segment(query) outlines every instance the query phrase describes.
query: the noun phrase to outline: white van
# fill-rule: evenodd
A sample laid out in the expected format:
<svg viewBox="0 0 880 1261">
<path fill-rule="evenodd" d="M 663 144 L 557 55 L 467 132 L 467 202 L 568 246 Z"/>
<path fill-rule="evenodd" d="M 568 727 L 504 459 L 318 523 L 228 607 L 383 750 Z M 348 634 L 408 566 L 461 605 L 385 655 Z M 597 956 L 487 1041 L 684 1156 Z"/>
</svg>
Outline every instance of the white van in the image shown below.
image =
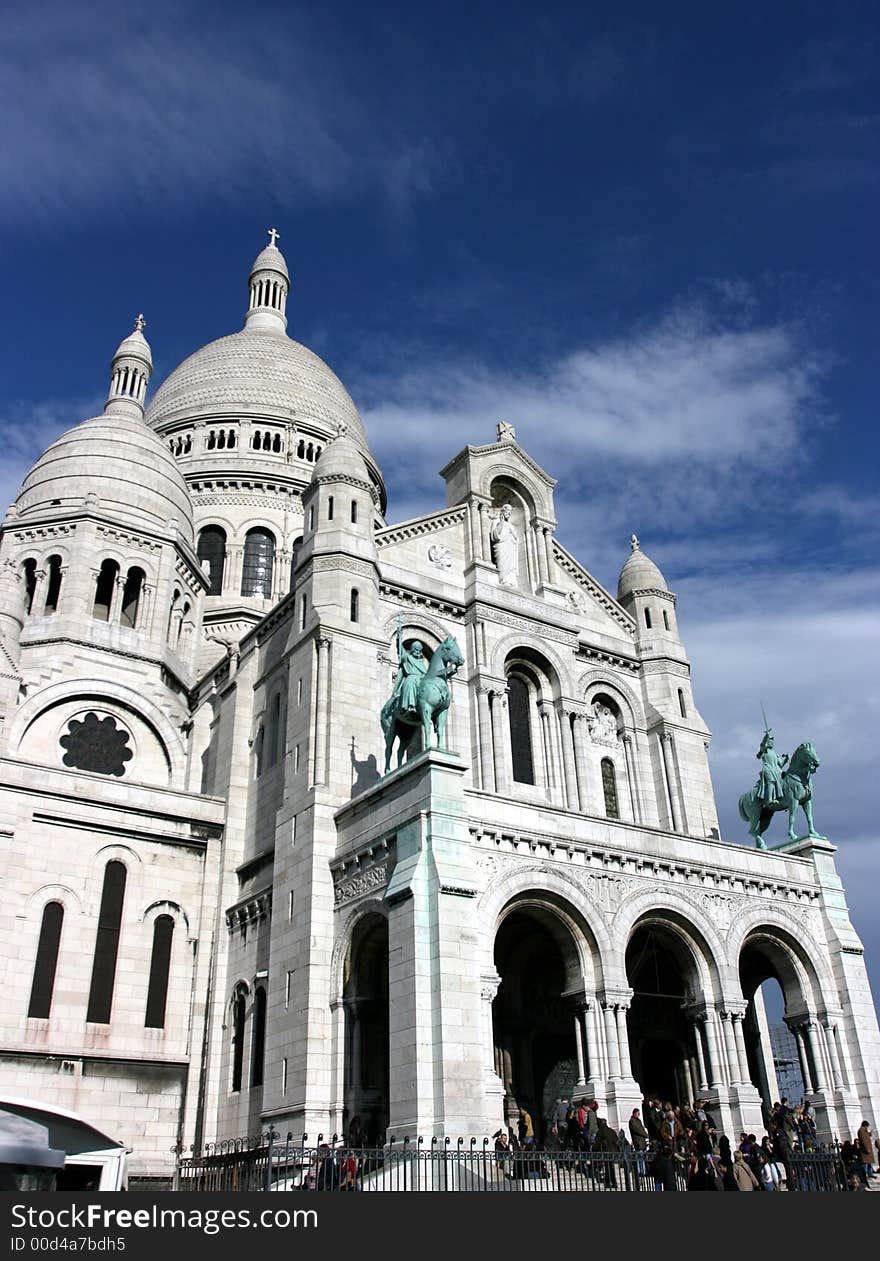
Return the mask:
<svg viewBox="0 0 880 1261">
<path fill-rule="evenodd" d="M 46 1129 L 49 1149 L 64 1152 L 64 1167 L 55 1169 L 54 1189 L 61 1191 L 119 1191 L 127 1189 L 127 1157 L 129 1149 L 74 1112 L 41 1101 L 0 1095 L 0 1112 L 32 1122 Z"/>
</svg>

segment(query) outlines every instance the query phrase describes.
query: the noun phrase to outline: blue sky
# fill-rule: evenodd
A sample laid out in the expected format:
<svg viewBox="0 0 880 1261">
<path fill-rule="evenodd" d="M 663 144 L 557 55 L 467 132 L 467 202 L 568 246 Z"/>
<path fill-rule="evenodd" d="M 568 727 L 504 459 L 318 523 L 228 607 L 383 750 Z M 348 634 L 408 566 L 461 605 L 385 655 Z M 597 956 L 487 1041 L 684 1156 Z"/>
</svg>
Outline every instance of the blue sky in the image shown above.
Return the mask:
<svg viewBox="0 0 880 1261">
<path fill-rule="evenodd" d="M 241 326 L 249 264 L 274 223 L 293 274 L 289 332 L 324 356 L 354 394 L 389 483 L 392 521 L 440 505 L 438 470 L 463 443 L 489 441 L 500 417 L 514 422 L 522 445 L 558 479 L 560 538 L 613 591 L 634 529 L 675 590 L 698 703 L 714 733 L 711 760 L 725 838 L 743 839 L 735 798 L 754 782 L 762 700 L 784 751 L 811 737 L 823 762 L 815 783 L 817 825 L 832 837 L 878 993 L 880 939 L 874 894 L 880 870 L 874 803 L 877 729 L 878 495 L 875 439 L 878 173 L 877 5 L 864 3 L 616 4 L 185 4 L 73 6 L 39 1 L 6 16 L 0 60 L 0 244 L 7 315 L 0 353 L 0 422 L 5 452 L 0 497 L 11 500 L 28 465 L 58 431 L 101 408 L 111 353 L 139 310 L 146 313 L 158 382 L 195 347 Z"/>
</svg>

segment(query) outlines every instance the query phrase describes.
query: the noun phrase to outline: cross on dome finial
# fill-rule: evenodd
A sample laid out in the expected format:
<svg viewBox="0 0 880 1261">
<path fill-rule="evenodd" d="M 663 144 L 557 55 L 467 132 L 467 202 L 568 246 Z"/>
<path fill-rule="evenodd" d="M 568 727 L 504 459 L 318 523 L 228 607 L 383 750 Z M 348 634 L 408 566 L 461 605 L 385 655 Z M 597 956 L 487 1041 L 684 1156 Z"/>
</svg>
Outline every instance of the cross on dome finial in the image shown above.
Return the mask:
<svg viewBox="0 0 880 1261">
<path fill-rule="evenodd" d="M 280 237 L 280 233 L 273 227 L 268 230 L 269 242 L 270 247 L 277 248 L 276 242 Z"/>
<path fill-rule="evenodd" d="M 640 542 L 638 537 L 634 532 L 631 536 L 631 550 L 634 552 L 640 549 Z"/>
<path fill-rule="evenodd" d="M 142 332 L 146 325 L 146 320 L 141 312 L 136 318 L 134 329 L 135 332 Z"/>
</svg>

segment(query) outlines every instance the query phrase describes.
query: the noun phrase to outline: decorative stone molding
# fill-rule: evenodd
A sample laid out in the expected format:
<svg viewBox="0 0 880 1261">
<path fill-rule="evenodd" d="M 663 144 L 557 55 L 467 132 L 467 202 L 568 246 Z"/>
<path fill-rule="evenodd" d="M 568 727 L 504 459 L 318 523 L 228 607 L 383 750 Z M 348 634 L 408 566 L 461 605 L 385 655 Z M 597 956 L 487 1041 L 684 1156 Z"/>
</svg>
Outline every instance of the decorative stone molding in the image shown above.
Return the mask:
<svg viewBox="0 0 880 1261">
<path fill-rule="evenodd" d="M 451 569 L 453 562 L 453 555 L 450 549 L 443 545 L 434 544 L 428 547 L 427 552 L 427 558 L 429 562 L 436 567 L 442 569 Z"/>
<path fill-rule="evenodd" d="M 467 515 L 467 509 L 465 504 L 457 507 L 399 524 L 377 531 L 374 537 L 377 548 L 381 549 L 388 546 L 420 537 L 446 529 L 464 521 Z"/>
<path fill-rule="evenodd" d="M 273 511 L 292 511 L 302 515 L 301 499 L 299 493 L 292 490 L 288 492 L 280 489 L 277 495 L 255 495 L 206 493 L 199 490 L 197 486 L 192 486 L 191 490 L 195 503 L 200 507 L 220 507 L 233 506 L 257 508 Z"/>
<path fill-rule="evenodd" d="M 34 543 L 47 539 L 57 538 L 73 534 L 76 529 L 76 523 L 64 524 L 37 526 L 26 528 L 16 528 L 8 531 L 9 537 L 17 543 Z"/>
<path fill-rule="evenodd" d="M 594 602 L 599 604 L 627 633 L 631 637 L 635 636 L 636 622 L 596 580 L 592 578 L 562 546 L 555 538 L 553 544 L 553 557 L 560 570 L 568 575 Z"/>
<path fill-rule="evenodd" d="M 389 876 L 388 865 L 383 863 L 359 873 L 337 883 L 334 888 L 334 897 L 335 905 L 339 906 L 372 892 L 387 885 Z"/>
<path fill-rule="evenodd" d="M 125 548 L 140 548 L 152 552 L 159 552 L 162 546 L 160 542 L 126 530 L 101 524 L 97 524 L 96 532 L 98 535 L 114 542 Z"/>
<path fill-rule="evenodd" d="M 405 587 L 400 584 L 381 581 L 379 587 L 380 595 L 385 598 L 411 606 L 431 609 L 440 614 L 455 619 L 460 622 L 465 618 L 465 606 L 459 603 L 430 597 L 421 592 Z"/>
<path fill-rule="evenodd" d="M 376 578 L 376 566 L 368 562 L 344 555 L 339 554 L 331 556 L 318 556 L 312 560 L 310 568 L 312 572 L 342 571 L 354 573 L 360 576 L 372 579 Z"/>
<path fill-rule="evenodd" d="M 476 621 L 483 620 L 508 627 L 532 638 L 550 640 L 564 644 L 574 650 L 577 646 L 577 637 L 575 633 L 528 617 L 501 611 L 491 606 L 478 603 L 466 611 L 465 622 L 469 625 Z"/>
<path fill-rule="evenodd" d="M 642 663 L 635 659 L 618 654 L 610 653 L 605 650 L 599 649 L 589 645 L 582 645 L 578 650 L 577 657 L 582 660 L 599 661 L 614 668 L 627 670 L 636 675 L 642 668 Z"/>
<path fill-rule="evenodd" d="M 690 666 L 686 663 L 667 657 L 659 658 L 653 658 L 642 661 L 640 667 L 644 675 L 665 674 L 689 679 L 691 674 Z"/>
<path fill-rule="evenodd" d="M 392 840 L 383 840 L 374 842 L 331 864 L 331 873 L 334 884 L 334 902 L 337 907 L 383 888 L 387 885 L 393 866 Z"/>
<path fill-rule="evenodd" d="M 271 914 L 272 898 L 272 889 L 267 888 L 244 899 L 227 909 L 225 914 L 227 931 L 231 934 L 236 930 L 269 918 Z"/>
</svg>

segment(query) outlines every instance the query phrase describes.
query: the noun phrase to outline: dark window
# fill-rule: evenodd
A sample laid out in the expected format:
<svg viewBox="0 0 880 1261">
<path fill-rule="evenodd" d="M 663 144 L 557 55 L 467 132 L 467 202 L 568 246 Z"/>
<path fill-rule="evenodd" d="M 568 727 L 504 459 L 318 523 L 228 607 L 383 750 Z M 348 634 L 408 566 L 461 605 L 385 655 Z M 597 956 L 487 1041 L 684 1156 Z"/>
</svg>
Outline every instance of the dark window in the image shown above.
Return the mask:
<svg viewBox="0 0 880 1261">
<path fill-rule="evenodd" d="M 517 783 L 534 784 L 534 767 L 531 735 L 529 687 L 518 675 L 511 675 L 508 680 L 508 707 L 511 742 L 513 778 Z"/>
<path fill-rule="evenodd" d="M 113 860 L 106 865 L 99 916 L 86 1021 L 97 1023 L 110 1023 L 126 878 L 126 869 L 121 862 Z"/>
<path fill-rule="evenodd" d="M 180 590 L 174 589 L 169 615 L 167 637 L 169 643 L 173 642 L 176 627 L 175 622 L 180 614 L 179 604 L 180 600 Z"/>
<path fill-rule="evenodd" d="M 24 562 L 23 568 L 25 583 L 25 611 L 27 615 L 31 614 L 33 601 L 36 589 L 36 560 L 29 559 Z"/>
<path fill-rule="evenodd" d="M 298 537 L 293 541 L 291 557 L 290 582 L 290 591 L 294 590 L 294 577 L 300 549 L 302 545 L 302 537 Z"/>
<path fill-rule="evenodd" d="M 686 705 L 683 690 L 678 688 L 678 697 L 680 713 L 683 718 L 687 717 Z"/>
<path fill-rule="evenodd" d="M 248 532 L 245 541 L 241 595 L 266 599 L 271 597 L 275 546 L 274 536 L 267 529 L 257 528 Z"/>
<path fill-rule="evenodd" d="M 305 593 L 301 596 L 300 619 L 300 630 L 305 629 L 307 614 L 307 598 Z"/>
<path fill-rule="evenodd" d="M 358 622 L 359 618 L 359 594 L 357 589 L 353 588 L 350 594 L 350 621 L 354 623 Z"/>
<path fill-rule="evenodd" d="M 137 624 L 139 609 L 146 575 L 143 570 L 137 567 L 132 567 L 128 572 L 123 590 L 120 624 L 125 627 L 134 628 Z"/>
<path fill-rule="evenodd" d="M 667 631 L 670 629 L 670 625 L 667 611 L 664 609 L 662 612 L 664 626 Z"/>
<path fill-rule="evenodd" d="M 272 701 L 270 708 L 268 731 L 266 743 L 267 749 L 267 764 L 271 767 L 277 763 L 279 756 L 279 747 L 281 716 L 281 695 L 277 692 Z"/>
<path fill-rule="evenodd" d="M 601 773 L 606 816 L 613 819 L 620 819 L 614 764 L 611 759 L 605 758 L 601 762 Z"/>
<path fill-rule="evenodd" d="M 115 586 L 119 570 L 117 562 L 106 558 L 102 564 L 96 580 L 95 593 L 92 615 L 95 619 L 105 621 L 109 620 Z"/>
<path fill-rule="evenodd" d="M 154 924 L 153 940 L 145 1019 L 145 1027 L 156 1028 L 164 1028 L 167 995 L 169 981 L 174 921 L 169 914 L 158 916 Z"/>
<path fill-rule="evenodd" d="M 232 1015 L 233 1031 L 233 1047 L 231 1089 L 234 1093 L 241 1090 L 242 1078 L 244 1050 L 245 1012 L 245 996 L 240 993 L 234 998 Z"/>
<path fill-rule="evenodd" d="M 197 554 L 200 561 L 206 563 L 209 582 L 209 595 L 222 595 L 226 548 L 226 532 L 218 526 L 208 526 L 201 530 L 198 541 Z"/>
<path fill-rule="evenodd" d="M 334 498 L 332 495 L 328 497 L 328 520 L 333 520 L 334 514 Z"/>
<path fill-rule="evenodd" d="M 119 726 L 110 714 L 101 719 L 93 712 L 88 712 L 83 719 L 71 719 L 66 732 L 59 742 L 64 752 L 62 762 L 66 767 L 120 777 L 125 773 L 125 765 L 133 756 L 133 750 L 128 746 L 129 732 Z"/>
<path fill-rule="evenodd" d="M 48 561 L 49 572 L 47 592 L 45 601 L 44 612 L 48 614 L 53 613 L 57 610 L 62 581 L 62 557 L 53 554 Z"/>
<path fill-rule="evenodd" d="M 255 776 L 259 777 L 263 771 L 264 750 L 265 742 L 265 730 L 261 724 L 254 743 L 255 767 Z"/>
<path fill-rule="evenodd" d="M 50 902 L 44 907 L 38 944 L 27 1017 L 47 1019 L 50 1015 L 64 913 L 62 905 L 57 902 Z"/>
<path fill-rule="evenodd" d="M 266 1020 L 266 993 L 264 987 L 260 986 L 255 989 L 253 1012 L 252 1018 L 253 1022 L 251 1056 L 251 1086 L 255 1087 L 263 1085 Z"/>
<path fill-rule="evenodd" d="M 650 609 L 646 607 L 644 610 L 644 615 L 645 623 L 646 627 L 650 629 L 652 624 Z"/>
<path fill-rule="evenodd" d="M 358 505 L 356 500 L 352 498 L 351 503 L 351 520 L 352 524 L 357 523 L 358 517 Z"/>
</svg>

